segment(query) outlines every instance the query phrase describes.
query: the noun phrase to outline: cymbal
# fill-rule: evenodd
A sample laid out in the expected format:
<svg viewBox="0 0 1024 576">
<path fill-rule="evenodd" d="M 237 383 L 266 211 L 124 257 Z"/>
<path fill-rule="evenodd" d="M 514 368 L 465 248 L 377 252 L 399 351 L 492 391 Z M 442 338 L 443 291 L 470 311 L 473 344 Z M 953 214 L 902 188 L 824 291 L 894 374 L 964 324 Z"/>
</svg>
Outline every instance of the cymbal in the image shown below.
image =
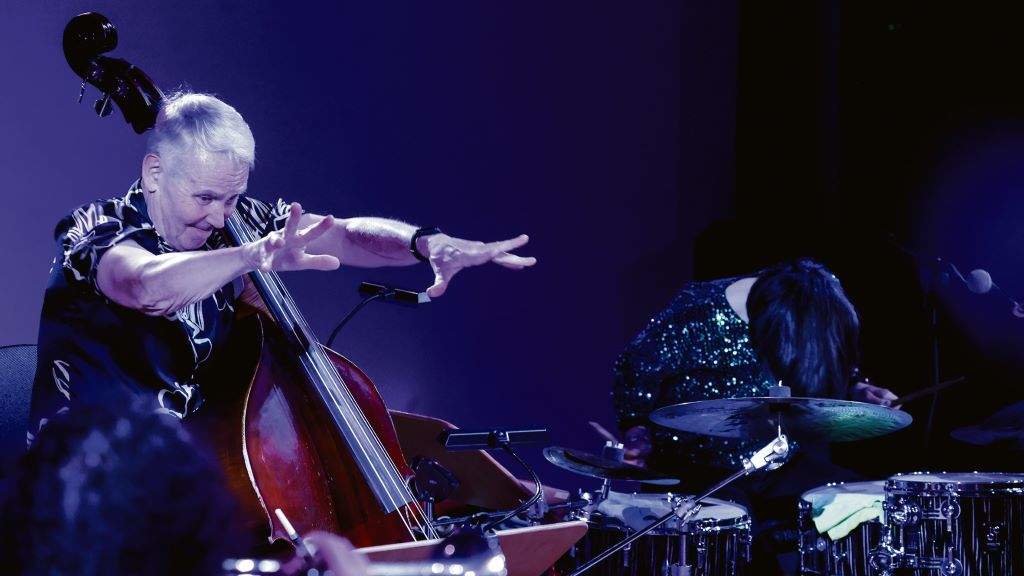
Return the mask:
<svg viewBox="0 0 1024 576">
<path fill-rule="evenodd" d="M 543 452 L 546 459 L 554 465 L 571 472 L 597 478 L 613 480 L 629 480 L 660 485 L 673 485 L 679 483 L 678 479 L 670 478 L 646 468 L 608 459 L 589 453 L 556 446 L 544 448 Z"/>
<path fill-rule="evenodd" d="M 781 420 L 782 431 L 797 441 L 807 441 L 817 439 L 835 442 L 859 440 L 884 435 L 904 428 L 912 422 L 912 417 L 907 413 L 891 408 L 861 402 L 820 398 L 784 397 L 747 397 L 689 402 L 660 408 L 650 415 L 652 421 L 667 428 L 696 434 L 731 438 L 760 439 L 774 435 Z"/>
<path fill-rule="evenodd" d="M 1024 402 L 1017 402 L 1001 409 L 978 424 L 957 428 L 951 432 L 951 436 L 955 439 L 965 443 L 980 446 L 997 446 L 1019 450 L 1024 449 L 1024 424 L 1021 420 L 1024 415 Z"/>
</svg>

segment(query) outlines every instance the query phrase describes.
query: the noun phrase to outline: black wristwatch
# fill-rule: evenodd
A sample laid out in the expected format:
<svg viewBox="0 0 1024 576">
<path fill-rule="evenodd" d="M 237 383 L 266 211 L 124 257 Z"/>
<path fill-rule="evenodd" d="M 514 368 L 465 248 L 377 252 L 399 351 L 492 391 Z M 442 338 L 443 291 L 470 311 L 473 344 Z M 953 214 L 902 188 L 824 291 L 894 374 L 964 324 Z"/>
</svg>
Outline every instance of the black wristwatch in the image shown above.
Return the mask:
<svg viewBox="0 0 1024 576">
<path fill-rule="evenodd" d="M 419 238 L 439 234 L 443 232 L 437 227 L 421 227 L 416 230 L 413 235 L 410 242 L 410 251 L 416 259 L 422 262 L 429 262 L 429 258 L 421 254 L 417 248 L 416 243 Z"/>
</svg>

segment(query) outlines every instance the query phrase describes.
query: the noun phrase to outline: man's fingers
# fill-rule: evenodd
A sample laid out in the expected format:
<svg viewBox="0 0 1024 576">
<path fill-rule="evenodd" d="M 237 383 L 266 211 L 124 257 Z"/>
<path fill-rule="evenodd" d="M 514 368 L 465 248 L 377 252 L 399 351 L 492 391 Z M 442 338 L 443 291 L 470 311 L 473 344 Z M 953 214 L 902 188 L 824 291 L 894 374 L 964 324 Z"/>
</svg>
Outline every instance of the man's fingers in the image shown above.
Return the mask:
<svg viewBox="0 0 1024 576">
<path fill-rule="evenodd" d="M 496 255 L 505 252 L 510 252 L 524 245 L 529 241 L 529 237 L 524 234 L 512 239 L 488 243 L 487 248 L 491 253 Z"/>
<path fill-rule="evenodd" d="M 441 270 L 435 270 L 435 281 L 433 285 L 427 289 L 426 293 L 429 297 L 434 298 L 439 297 L 445 293 L 449 280 Z"/>
<path fill-rule="evenodd" d="M 297 233 L 302 213 L 302 206 L 297 202 L 293 202 L 290 206 L 288 219 L 287 219 L 284 231 L 286 237 L 295 236 Z"/>
<path fill-rule="evenodd" d="M 333 216 L 327 216 L 315 225 L 308 227 L 298 235 L 303 244 L 307 244 L 315 240 L 323 235 L 330 230 L 334 222 Z"/>
<path fill-rule="evenodd" d="M 492 261 L 495 263 L 508 268 L 517 270 L 535 265 L 537 261 L 535 257 L 522 257 L 514 254 L 502 253 L 493 258 Z"/>
<path fill-rule="evenodd" d="M 332 255 L 307 255 L 303 260 L 303 269 L 326 271 L 334 270 L 340 267 L 340 260 L 336 257 Z"/>
</svg>

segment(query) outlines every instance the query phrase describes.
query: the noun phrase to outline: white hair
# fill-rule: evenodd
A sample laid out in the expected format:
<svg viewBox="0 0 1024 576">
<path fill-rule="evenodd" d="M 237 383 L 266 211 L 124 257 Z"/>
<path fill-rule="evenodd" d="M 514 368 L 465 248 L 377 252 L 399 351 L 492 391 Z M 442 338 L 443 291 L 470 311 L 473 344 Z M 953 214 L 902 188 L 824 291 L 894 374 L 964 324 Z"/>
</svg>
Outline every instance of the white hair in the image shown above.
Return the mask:
<svg viewBox="0 0 1024 576">
<path fill-rule="evenodd" d="M 163 101 L 153 129 L 148 139 L 147 152 L 159 155 L 172 173 L 180 155 L 189 154 L 203 163 L 215 155 L 221 155 L 250 170 L 254 169 L 255 157 L 255 143 L 251 130 L 237 110 L 214 96 L 208 94 L 185 92 L 176 92 L 166 97 Z"/>
</svg>

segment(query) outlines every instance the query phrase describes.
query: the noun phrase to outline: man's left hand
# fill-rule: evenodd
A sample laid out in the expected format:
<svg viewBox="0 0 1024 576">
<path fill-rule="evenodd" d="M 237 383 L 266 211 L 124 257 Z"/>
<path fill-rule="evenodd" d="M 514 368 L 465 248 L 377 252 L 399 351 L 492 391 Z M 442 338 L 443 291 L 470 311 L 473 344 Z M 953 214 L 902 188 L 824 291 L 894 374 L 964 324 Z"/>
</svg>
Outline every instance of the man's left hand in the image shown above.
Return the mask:
<svg viewBox="0 0 1024 576">
<path fill-rule="evenodd" d="M 518 270 L 532 266 L 536 263 L 536 258 L 514 255 L 512 251 L 525 245 L 530 239 L 525 234 L 509 240 L 486 243 L 460 239 L 441 234 L 436 234 L 420 239 L 420 246 L 426 245 L 422 252 L 426 255 L 435 274 L 435 282 L 427 291 L 427 295 L 433 298 L 443 295 L 451 279 L 462 269 L 491 262 L 511 269 Z"/>
</svg>

